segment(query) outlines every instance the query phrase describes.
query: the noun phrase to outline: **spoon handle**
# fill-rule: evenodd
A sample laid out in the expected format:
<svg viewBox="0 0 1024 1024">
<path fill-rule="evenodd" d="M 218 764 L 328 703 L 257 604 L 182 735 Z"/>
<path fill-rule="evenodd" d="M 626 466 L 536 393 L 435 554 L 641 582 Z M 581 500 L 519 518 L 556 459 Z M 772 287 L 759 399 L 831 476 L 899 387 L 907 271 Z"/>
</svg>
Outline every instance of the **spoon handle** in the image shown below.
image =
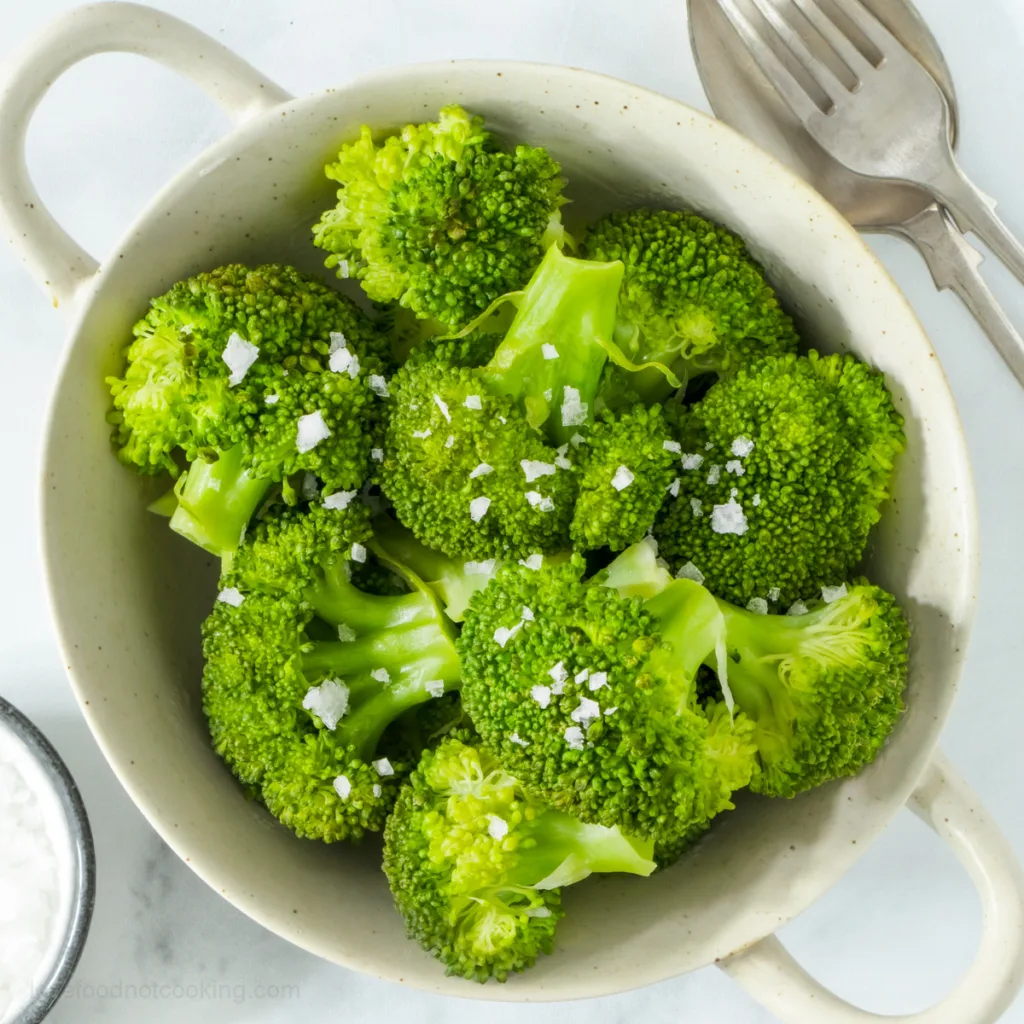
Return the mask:
<svg viewBox="0 0 1024 1024">
<path fill-rule="evenodd" d="M 979 190 L 962 171 L 950 152 L 948 161 L 943 162 L 925 186 L 948 211 L 963 232 L 972 231 L 1024 284 L 1024 247 L 995 212 L 995 202 Z"/>
<path fill-rule="evenodd" d="M 1024 340 L 985 282 L 978 270 L 983 258 L 958 229 L 948 214 L 935 203 L 912 219 L 890 230 L 912 241 L 922 253 L 938 288 L 952 290 L 964 303 L 984 330 L 1020 384 L 1024 387 Z"/>
</svg>

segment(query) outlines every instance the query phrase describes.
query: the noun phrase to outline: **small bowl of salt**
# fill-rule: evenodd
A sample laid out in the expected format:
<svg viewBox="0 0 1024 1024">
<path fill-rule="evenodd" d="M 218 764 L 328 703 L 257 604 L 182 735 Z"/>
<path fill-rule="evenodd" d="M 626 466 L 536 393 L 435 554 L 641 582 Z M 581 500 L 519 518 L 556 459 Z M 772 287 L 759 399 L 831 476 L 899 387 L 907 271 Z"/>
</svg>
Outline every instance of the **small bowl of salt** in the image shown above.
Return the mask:
<svg viewBox="0 0 1024 1024">
<path fill-rule="evenodd" d="M 22 713 L 0 697 L 0 1024 L 37 1024 L 44 1019 L 67 984 L 81 954 L 91 919 L 95 892 L 95 852 L 86 812 L 76 785 L 67 768 L 48 740 Z"/>
</svg>

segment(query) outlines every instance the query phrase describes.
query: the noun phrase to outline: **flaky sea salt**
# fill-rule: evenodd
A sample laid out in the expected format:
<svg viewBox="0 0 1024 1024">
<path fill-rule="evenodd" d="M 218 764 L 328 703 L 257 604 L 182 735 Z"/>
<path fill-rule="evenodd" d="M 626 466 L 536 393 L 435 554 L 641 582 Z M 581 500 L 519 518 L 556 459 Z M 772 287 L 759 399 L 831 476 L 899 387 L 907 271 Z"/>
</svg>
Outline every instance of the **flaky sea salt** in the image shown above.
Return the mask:
<svg viewBox="0 0 1024 1024">
<path fill-rule="evenodd" d="M 676 573 L 677 578 L 690 580 L 698 584 L 703 584 L 705 580 L 705 576 L 692 561 L 688 561 Z"/>
<path fill-rule="evenodd" d="M 847 596 L 848 592 L 845 582 L 837 586 L 822 586 L 821 591 L 823 601 L 828 604 Z"/>
<path fill-rule="evenodd" d="M 552 694 L 551 687 L 541 684 L 536 684 L 531 689 L 531 698 L 542 708 L 546 708 L 549 706 Z"/>
<path fill-rule="evenodd" d="M 232 332 L 222 354 L 222 359 L 230 370 L 229 381 L 229 387 L 233 387 L 240 383 L 259 356 L 259 348 L 239 336 L 236 332 Z"/>
<path fill-rule="evenodd" d="M 700 468 L 704 461 L 704 456 L 698 453 L 689 453 L 683 455 L 681 461 L 681 465 L 684 470 L 692 471 Z"/>
<path fill-rule="evenodd" d="M 746 606 L 747 610 L 760 615 L 768 615 L 768 604 L 765 598 L 755 597 L 750 599 Z"/>
<path fill-rule="evenodd" d="M 447 422 L 451 423 L 451 415 L 449 409 L 448 404 L 436 394 L 433 395 L 434 402 Z"/>
<path fill-rule="evenodd" d="M 297 422 L 296 448 L 301 453 L 305 453 L 313 449 L 322 441 L 331 436 L 331 432 L 324 419 L 322 412 L 318 411 L 300 417 Z"/>
<path fill-rule="evenodd" d="M 614 474 L 611 481 L 611 486 L 616 490 L 620 492 L 631 485 L 634 481 L 635 477 L 631 470 L 624 465 L 619 465 Z"/>
<path fill-rule="evenodd" d="M 346 508 L 356 496 L 358 492 L 354 490 L 350 491 L 338 491 L 323 497 L 322 503 L 325 508 L 337 510 L 342 510 Z"/>
<path fill-rule="evenodd" d="M 524 559 L 519 559 L 519 564 L 530 570 L 537 571 L 541 569 L 543 565 L 543 554 L 536 553 L 531 555 Z"/>
<path fill-rule="evenodd" d="M 302 707 L 316 715 L 328 730 L 334 730 L 340 720 L 346 713 L 348 709 L 350 695 L 348 685 L 338 680 L 329 679 L 320 684 L 309 688 L 302 701 Z"/>
<path fill-rule="evenodd" d="M 493 472 L 494 470 L 492 466 L 486 463 L 480 463 L 470 472 L 469 477 L 471 479 L 475 479 Z"/>
<path fill-rule="evenodd" d="M 553 499 L 536 491 L 527 491 L 525 496 L 529 504 L 543 512 L 550 512 L 554 510 L 554 504 Z"/>
<path fill-rule="evenodd" d="M 444 681 L 440 679 L 426 681 L 424 685 L 427 692 L 434 698 L 440 698 L 445 693 L 445 685 Z"/>
<path fill-rule="evenodd" d="M 663 450 L 676 454 L 681 454 L 681 446 L 680 442 L 672 440 L 665 440 L 663 443 Z"/>
<path fill-rule="evenodd" d="M 556 474 L 556 465 L 538 460 L 521 460 L 520 465 L 526 479 L 526 483 L 532 483 L 537 479 L 546 476 Z"/>
<path fill-rule="evenodd" d="M 389 397 L 390 393 L 387 381 L 382 375 L 376 374 L 371 374 L 368 379 L 369 387 L 374 393 L 380 397 Z"/>
<path fill-rule="evenodd" d="M 579 723 L 585 728 L 591 722 L 597 719 L 601 716 L 601 710 L 597 701 L 586 697 L 581 697 L 578 706 L 571 712 L 570 717 L 574 721 Z"/>
<path fill-rule="evenodd" d="M 587 423 L 588 413 L 588 404 L 581 401 L 579 390 L 570 386 L 563 386 L 563 403 L 561 408 L 562 424 L 568 426 L 581 425 Z"/>
<path fill-rule="evenodd" d="M 559 358 L 559 353 L 557 349 L 554 345 L 545 342 L 542 346 L 542 353 L 544 360 L 555 360 Z"/>
<path fill-rule="evenodd" d="M 508 834 L 509 826 L 507 822 L 498 815 L 490 814 L 488 817 L 488 833 L 490 837 L 496 840 L 501 840 Z"/>
<path fill-rule="evenodd" d="M 22 1020 L 20 1013 L 45 981 L 52 968 L 68 926 L 73 885 L 71 842 L 59 799 L 47 777 L 20 739 L 0 726 L 0 1022 Z"/>
<path fill-rule="evenodd" d="M 217 601 L 235 607 L 239 607 L 244 601 L 244 595 L 235 587 L 228 587 L 221 590 L 218 594 Z"/>
<path fill-rule="evenodd" d="M 732 441 L 730 449 L 731 453 L 740 458 L 746 458 L 753 450 L 755 446 L 754 442 L 750 439 L 743 436 L 739 436 Z"/>
<path fill-rule="evenodd" d="M 584 735 L 581 726 L 570 726 L 565 729 L 564 738 L 570 749 L 575 750 L 583 750 L 584 746 Z"/>
<path fill-rule="evenodd" d="M 743 535 L 748 530 L 748 522 L 741 506 L 736 502 L 734 498 L 730 498 L 729 502 L 714 506 L 711 519 L 711 527 L 714 532 L 720 534 L 728 534 Z"/>
<path fill-rule="evenodd" d="M 493 636 L 494 640 L 500 647 L 504 648 L 511 639 L 519 632 L 522 627 L 522 621 L 511 627 L 498 627 L 494 632 Z"/>
<path fill-rule="evenodd" d="M 482 409 L 482 400 L 480 395 L 468 395 L 463 404 L 465 408 L 472 410 L 478 411 Z"/>
<path fill-rule="evenodd" d="M 469 504 L 469 511 L 471 520 L 475 523 L 479 522 L 486 514 L 491 504 L 491 499 L 485 496 L 481 496 L 471 500 Z"/>
</svg>

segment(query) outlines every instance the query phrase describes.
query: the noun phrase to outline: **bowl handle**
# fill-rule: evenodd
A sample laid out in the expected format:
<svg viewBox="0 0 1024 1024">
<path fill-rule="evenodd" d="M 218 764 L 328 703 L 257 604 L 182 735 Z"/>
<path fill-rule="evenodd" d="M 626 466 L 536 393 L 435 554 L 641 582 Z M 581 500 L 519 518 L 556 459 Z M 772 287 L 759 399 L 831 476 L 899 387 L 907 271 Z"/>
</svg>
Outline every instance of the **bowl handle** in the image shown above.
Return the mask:
<svg viewBox="0 0 1024 1024">
<path fill-rule="evenodd" d="M 1024 875 L 1007 840 L 980 805 L 977 798 L 943 754 L 937 751 L 909 801 L 909 807 L 948 843 L 977 886 L 983 908 L 983 931 L 979 951 L 963 979 L 946 999 L 921 1013 L 899 1016 L 881 1016 L 858 1009 L 827 990 L 805 972 L 773 935 L 719 963 L 748 993 L 787 1024 L 865 1024 L 884 1021 L 890 1024 L 994 1024 L 1008 1007 L 1024 982 Z"/>
<path fill-rule="evenodd" d="M 130 3 L 108 2 L 73 9 L 49 25 L 6 63 L 0 93 L 0 214 L 7 236 L 32 275 L 52 296 L 55 307 L 73 308 L 75 296 L 97 271 L 99 263 L 66 233 L 42 202 L 30 179 L 25 159 L 25 138 L 34 109 L 59 75 L 83 59 L 104 52 L 127 52 L 149 57 L 191 79 L 224 108 L 233 121 L 241 122 L 290 99 L 290 95 L 218 42 L 187 23 L 148 7 Z"/>
</svg>

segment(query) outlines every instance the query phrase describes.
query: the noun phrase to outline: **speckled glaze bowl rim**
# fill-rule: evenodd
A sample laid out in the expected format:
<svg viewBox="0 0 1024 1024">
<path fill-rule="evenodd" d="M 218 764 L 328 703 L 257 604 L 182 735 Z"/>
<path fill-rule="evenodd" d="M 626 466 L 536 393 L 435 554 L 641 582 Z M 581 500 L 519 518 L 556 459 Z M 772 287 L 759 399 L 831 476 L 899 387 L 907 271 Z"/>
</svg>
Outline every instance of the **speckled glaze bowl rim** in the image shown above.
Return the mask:
<svg viewBox="0 0 1024 1024">
<path fill-rule="evenodd" d="M 0 696 L 0 728 L 6 728 L 26 745 L 31 755 L 54 787 L 68 830 L 73 858 L 71 908 L 64 937 L 47 979 L 28 1004 L 24 1005 L 13 1020 L 13 1024 L 39 1024 L 48 1014 L 66 987 L 78 963 L 88 935 L 95 903 L 96 869 L 95 848 L 88 816 L 78 787 L 69 769 L 52 744 L 36 725 L 17 708 Z"/>
</svg>

